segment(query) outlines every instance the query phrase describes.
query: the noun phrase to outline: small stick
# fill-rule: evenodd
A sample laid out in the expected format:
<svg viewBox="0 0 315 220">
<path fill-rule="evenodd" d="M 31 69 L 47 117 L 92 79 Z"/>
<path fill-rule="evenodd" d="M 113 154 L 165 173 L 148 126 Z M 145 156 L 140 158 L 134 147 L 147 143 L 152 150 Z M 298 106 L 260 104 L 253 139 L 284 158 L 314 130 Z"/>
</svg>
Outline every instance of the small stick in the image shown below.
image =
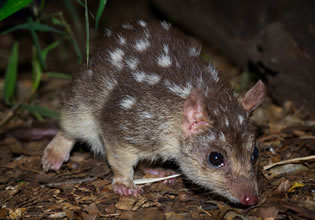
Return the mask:
<svg viewBox="0 0 315 220">
<path fill-rule="evenodd" d="M 89 182 L 94 180 L 98 178 L 96 177 L 91 177 L 93 178 L 87 177 L 87 178 L 71 180 L 66 181 L 62 182 L 58 182 L 54 183 L 44 184 L 50 187 L 51 187 L 67 184 L 80 184 L 84 182 Z"/>
<path fill-rule="evenodd" d="M 268 165 L 264 166 L 263 169 L 266 170 L 267 170 L 275 166 L 279 165 L 292 163 L 300 161 L 312 160 L 315 159 L 315 155 L 310 155 L 312 156 L 300 157 L 296 158 L 282 161 Z"/>
<path fill-rule="evenodd" d="M 175 175 L 171 175 L 166 177 L 152 178 L 148 178 L 138 179 L 134 180 L 134 184 L 138 185 L 141 184 L 151 183 L 165 180 L 173 178 L 180 176 L 180 174 L 173 174 Z"/>
<path fill-rule="evenodd" d="M 4 117 L 0 122 L 0 127 L 6 123 L 14 114 L 16 111 L 21 105 L 21 103 L 18 103 L 16 104 L 10 109 L 9 110 Z"/>
</svg>

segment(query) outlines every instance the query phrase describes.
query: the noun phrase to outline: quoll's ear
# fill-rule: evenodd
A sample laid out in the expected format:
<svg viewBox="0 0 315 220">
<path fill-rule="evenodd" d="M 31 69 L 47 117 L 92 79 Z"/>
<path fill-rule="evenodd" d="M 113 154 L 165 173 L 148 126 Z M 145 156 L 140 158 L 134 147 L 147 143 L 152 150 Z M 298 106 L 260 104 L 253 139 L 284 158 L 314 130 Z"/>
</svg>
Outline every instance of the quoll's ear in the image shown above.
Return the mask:
<svg viewBox="0 0 315 220">
<path fill-rule="evenodd" d="M 187 137 L 200 132 L 211 125 L 212 121 L 210 120 L 205 107 L 203 94 L 201 90 L 196 89 L 191 92 L 191 93 L 184 103 L 184 118 L 182 127 L 185 135 Z"/>
<path fill-rule="evenodd" d="M 250 114 L 263 102 L 265 94 L 265 87 L 262 81 L 260 79 L 254 86 L 241 97 L 240 96 L 239 101 L 248 114 Z"/>
</svg>

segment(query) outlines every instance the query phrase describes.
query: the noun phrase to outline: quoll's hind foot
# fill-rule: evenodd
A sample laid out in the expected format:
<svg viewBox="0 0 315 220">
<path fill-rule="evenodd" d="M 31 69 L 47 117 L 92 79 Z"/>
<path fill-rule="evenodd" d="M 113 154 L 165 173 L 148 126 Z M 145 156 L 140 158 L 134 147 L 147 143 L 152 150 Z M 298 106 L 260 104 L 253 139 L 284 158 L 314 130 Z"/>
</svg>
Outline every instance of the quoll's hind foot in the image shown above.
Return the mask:
<svg viewBox="0 0 315 220">
<path fill-rule="evenodd" d="M 59 170 L 64 162 L 68 161 L 69 160 L 70 152 L 74 144 L 74 139 L 67 138 L 63 133 L 62 131 L 59 131 L 52 141 L 48 144 L 43 153 L 42 160 L 42 167 L 45 172 L 49 171 L 50 170 Z"/>
<path fill-rule="evenodd" d="M 112 186 L 113 191 L 118 194 L 124 196 L 137 196 L 141 194 L 143 190 L 139 187 L 133 184 L 133 185 L 128 186 L 122 183 L 113 183 Z"/>
<path fill-rule="evenodd" d="M 144 167 L 141 167 L 144 173 L 149 174 L 160 177 L 165 177 L 177 174 L 175 171 L 161 168 Z M 172 178 L 170 179 L 164 180 L 163 183 L 168 183 L 173 184 L 176 180 L 176 178 Z"/>
</svg>

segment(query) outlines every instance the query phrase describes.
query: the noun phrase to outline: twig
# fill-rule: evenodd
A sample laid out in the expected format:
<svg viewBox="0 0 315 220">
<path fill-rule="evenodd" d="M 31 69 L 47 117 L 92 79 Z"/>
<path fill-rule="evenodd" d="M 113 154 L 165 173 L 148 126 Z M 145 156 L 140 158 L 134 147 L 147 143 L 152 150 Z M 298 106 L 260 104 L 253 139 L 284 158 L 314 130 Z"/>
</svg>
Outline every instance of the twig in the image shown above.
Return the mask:
<svg viewBox="0 0 315 220">
<path fill-rule="evenodd" d="M 44 184 L 45 185 L 51 187 L 62 185 L 67 184 L 80 184 L 84 182 L 87 182 L 92 181 L 98 178 L 96 177 L 91 177 L 93 178 L 88 177 L 86 178 L 81 179 L 77 179 L 61 182 L 52 183 Z"/>
<path fill-rule="evenodd" d="M 296 158 L 282 161 L 268 165 L 264 166 L 263 169 L 266 170 L 267 170 L 275 166 L 279 165 L 292 163 L 296 162 L 309 160 L 313 160 L 315 159 L 315 155 L 310 155 L 312 156 L 300 157 Z"/>
<path fill-rule="evenodd" d="M 201 207 L 198 207 L 200 211 L 204 212 L 204 213 L 210 217 L 212 217 L 212 216 L 209 212 L 205 210 L 200 206 Z"/>
<path fill-rule="evenodd" d="M 141 184 L 151 183 L 165 180 L 173 178 L 180 176 L 180 174 L 173 174 L 175 175 L 171 175 L 166 177 L 152 178 L 148 178 L 138 179 L 134 180 L 134 184 L 138 185 Z"/>
<path fill-rule="evenodd" d="M 14 114 L 16 111 L 21 105 L 21 103 L 18 103 L 16 104 L 10 109 L 9 110 L 4 117 L 0 122 L 0 127 L 6 123 Z"/>
<path fill-rule="evenodd" d="M 99 216 L 101 217 L 105 217 L 105 218 L 118 216 L 121 214 L 119 213 L 113 213 L 111 214 L 107 214 Z"/>
</svg>

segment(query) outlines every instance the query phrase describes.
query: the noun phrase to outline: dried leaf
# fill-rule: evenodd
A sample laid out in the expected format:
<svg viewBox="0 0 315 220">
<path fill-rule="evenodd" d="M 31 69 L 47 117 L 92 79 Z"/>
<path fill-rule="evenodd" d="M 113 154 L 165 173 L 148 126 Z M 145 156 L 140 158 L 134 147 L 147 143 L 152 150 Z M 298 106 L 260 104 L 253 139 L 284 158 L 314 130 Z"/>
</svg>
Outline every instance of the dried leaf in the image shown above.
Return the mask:
<svg viewBox="0 0 315 220">
<path fill-rule="evenodd" d="M 278 176 L 285 175 L 291 175 L 299 173 L 306 172 L 310 169 L 309 168 L 301 164 L 285 164 L 287 165 L 283 165 L 277 166 L 271 169 L 266 172 L 263 172 L 264 176 L 268 179 L 272 179 Z"/>
<path fill-rule="evenodd" d="M 293 184 L 288 191 L 288 192 L 292 192 L 295 191 L 295 188 L 300 188 L 306 186 L 302 183 L 298 182 L 294 182 Z"/>
<path fill-rule="evenodd" d="M 137 198 L 131 197 L 120 197 L 120 199 L 116 205 L 115 205 L 117 209 L 124 210 L 132 210 L 137 201 Z"/>
</svg>

